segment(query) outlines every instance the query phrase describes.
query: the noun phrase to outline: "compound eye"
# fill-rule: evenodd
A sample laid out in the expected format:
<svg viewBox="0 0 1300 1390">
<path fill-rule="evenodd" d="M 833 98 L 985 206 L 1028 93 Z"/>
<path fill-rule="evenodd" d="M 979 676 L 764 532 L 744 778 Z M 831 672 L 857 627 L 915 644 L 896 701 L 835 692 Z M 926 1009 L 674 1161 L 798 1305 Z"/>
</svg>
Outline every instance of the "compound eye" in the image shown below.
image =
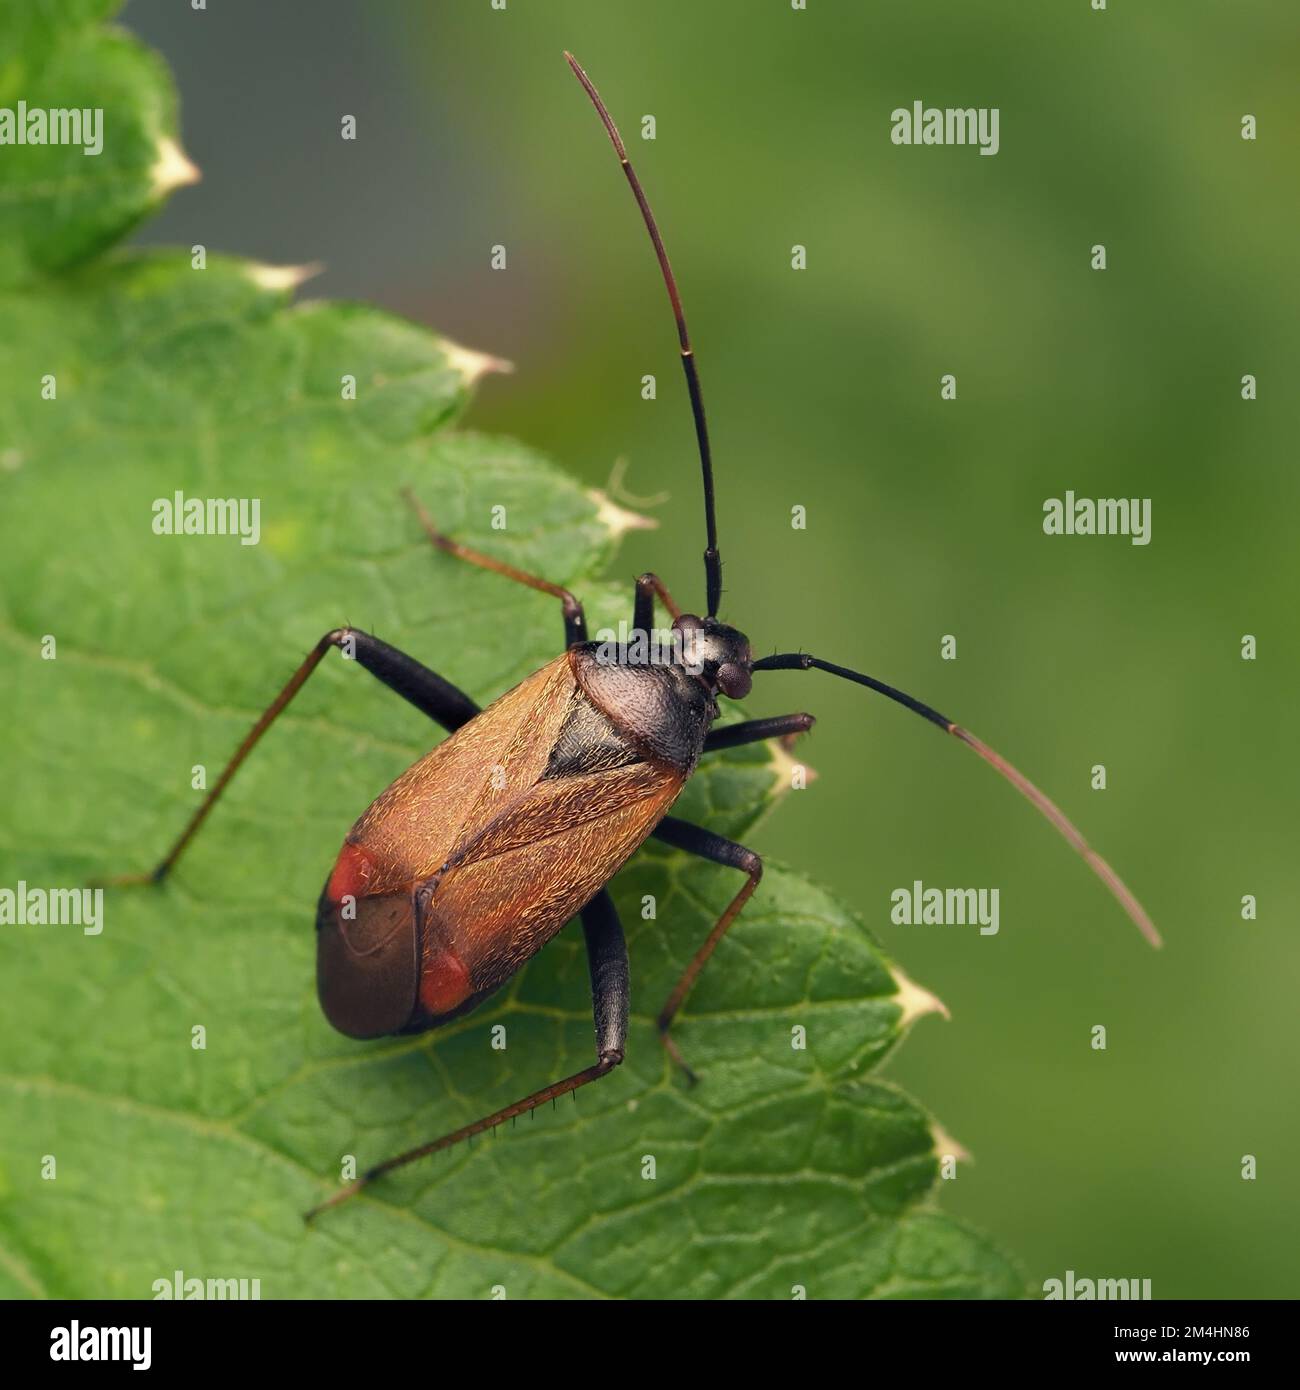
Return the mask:
<svg viewBox="0 0 1300 1390">
<path fill-rule="evenodd" d="M 752 687 L 752 675 L 746 668 L 734 662 L 726 662 L 719 669 L 717 677 L 718 685 L 724 695 L 731 699 L 741 699 L 748 695 Z"/>
<path fill-rule="evenodd" d="M 699 630 L 705 626 L 703 620 L 696 615 L 688 613 L 682 613 L 673 623 L 673 628 L 683 632 Z"/>
</svg>

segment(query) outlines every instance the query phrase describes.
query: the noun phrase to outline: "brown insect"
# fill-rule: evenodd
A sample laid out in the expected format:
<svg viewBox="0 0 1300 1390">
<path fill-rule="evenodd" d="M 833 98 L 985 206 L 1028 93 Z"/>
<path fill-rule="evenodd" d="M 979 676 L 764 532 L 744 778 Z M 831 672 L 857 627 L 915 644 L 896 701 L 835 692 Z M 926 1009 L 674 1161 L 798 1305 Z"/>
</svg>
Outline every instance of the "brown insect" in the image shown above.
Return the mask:
<svg viewBox="0 0 1300 1390">
<path fill-rule="evenodd" d="M 669 1030 L 696 977 L 759 883 L 763 863 L 749 848 L 666 814 L 703 755 L 747 743 L 806 732 L 815 721 L 806 712 L 756 719 L 712 731 L 719 696 L 739 700 L 750 693 L 753 672 L 819 669 L 866 686 L 911 709 L 970 746 L 1023 793 L 1079 851 L 1154 945 L 1160 938 L 1135 897 L 1050 800 L 981 741 L 921 702 L 873 678 L 801 652 L 754 659 L 747 637 L 717 619 L 721 582 L 710 449 L 698 376 L 674 277 L 656 223 L 614 123 L 584 70 L 565 54 L 609 134 L 648 230 L 673 309 L 702 464 L 706 529 L 706 617 L 683 613 L 654 573 L 636 579 L 631 640 L 620 647 L 588 641 L 583 607 L 569 591 L 443 536 L 414 498 L 406 494 L 435 548 L 555 597 L 562 602 L 566 651 L 482 711 L 460 690 L 404 653 L 357 629 L 337 629 L 324 635 L 249 733 L 174 846 L 153 873 L 114 882 L 159 882 L 167 876 L 247 755 L 332 647 L 337 647 L 451 733 L 396 780 L 352 827 L 317 904 L 318 994 L 325 1014 L 338 1031 L 359 1039 L 424 1032 L 470 1011 L 507 981 L 577 913 L 583 924 L 593 992 L 597 1060 L 590 1066 L 449 1134 L 371 1168 L 315 1211 L 334 1205 L 388 1171 L 483 1132 L 610 1073 L 624 1058 L 628 1021 L 628 962 L 623 933 L 606 884 L 649 836 L 746 874 L 745 882 L 702 944 L 658 1014 L 659 1037 L 692 1081 Z M 667 651 L 648 642 L 657 599 L 673 618 Z"/>
</svg>

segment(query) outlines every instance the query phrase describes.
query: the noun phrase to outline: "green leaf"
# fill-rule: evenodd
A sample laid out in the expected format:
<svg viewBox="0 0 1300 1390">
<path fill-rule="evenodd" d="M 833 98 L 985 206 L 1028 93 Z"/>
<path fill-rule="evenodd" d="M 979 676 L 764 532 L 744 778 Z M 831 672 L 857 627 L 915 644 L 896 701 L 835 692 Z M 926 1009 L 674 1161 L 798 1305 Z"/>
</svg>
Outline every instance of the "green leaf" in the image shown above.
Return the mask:
<svg viewBox="0 0 1300 1390">
<path fill-rule="evenodd" d="M 923 1110 L 874 1072 L 910 1024 L 938 1003 L 903 977 L 851 912 L 796 873 L 774 865 L 686 1003 L 677 1037 L 703 1082 L 688 1090 L 660 1048 L 652 1020 L 673 982 L 739 884 L 737 874 L 650 845 L 614 882 L 633 960 L 633 1017 L 627 1062 L 607 1079 L 508 1131 L 403 1170 L 306 1228 L 300 1214 L 335 1191 L 344 1154 L 364 1167 L 488 1112 L 592 1060 L 592 1024 L 584 954 L 573 926 L 479 1011 L 429 1035 L 359 1045 L 330 1031 L 313 996 L 314 903 L 349 824 L 441 732 L 350 663 L 330 657 L 259 746 L 166 886 L 107 893 L 101 934 L 69 926 L 0 925 L 8 1018 L 0 1040 L 0 1295 L 147 1297 L 172 1277 L 260 1279 L 262 1297 L 507 1296 L 810 1297 L 1019 1296 L 1023 1281 L 992 1245 L 935 1210 L 937 1153 L 952 1151 Z M 410 484 L 451 533 L 582 593 L 593 630 L 630 616 L 631 582 L 602 582 L 626 516 L 523 446 L 455 428 L 483 360 L 410 323 L 360 306 L 291 303 L 293 278 L 242 262 L 160 253 L 108 259 L 0 295 L 7 332 L 0 341 L 0 602 L 6 797 L 0 817 L 0 886 L 77 887 L 93 875 L 150 868 L 198 802 L 191 769 L 203 764 L 209 782 L 320 633 L 345 622 L 382 634 L 486 702 L 558 652 L 563 628 L 555 601 L 433 552 L 397 494 Z M 788 784 L 788 758 L 760 745 L 708 760 L 676 812 L 743 836 Z M 260 499 L 261 540 L 154 534 L 153 503 L 184 495 Z M 506 1050 L 490 1046 L 493 1024 L 505 1025 Z"/>
<path fill-rule="evenodd" d="M 175 96 L 169 75 L 159 58 L 126 34 L 93 22 L 121 7 L 116 0 L 27 0 L 0 8 L 0 122 L 8 112 L 14 126 L 0 150 L 0 287 L 73 265 L 118 239 L 177 188 L 198 176 L 179 146 Z M 52 143 L 46 112 L 76 113 L 63 135 L 77 142 Z M 28 143 L 27 136 L 38 137 L 45 143 Z M 29 123 L 45 122 L 44 130 Z"/>
</svg>

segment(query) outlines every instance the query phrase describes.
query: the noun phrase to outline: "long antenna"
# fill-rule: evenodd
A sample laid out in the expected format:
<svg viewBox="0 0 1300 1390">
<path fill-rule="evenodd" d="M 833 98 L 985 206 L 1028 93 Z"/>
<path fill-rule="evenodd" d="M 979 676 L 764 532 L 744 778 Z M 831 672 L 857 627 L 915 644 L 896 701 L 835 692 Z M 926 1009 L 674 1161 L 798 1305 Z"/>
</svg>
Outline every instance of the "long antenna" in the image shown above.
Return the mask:
<svg viewBox="0 0 1300 1390">
<path fill-rule="evenodd" d="M 688 389 L 701 461 L 706 521 L 707 547 L 704 553 L 708 616 L 716 616 L 721 598 L 721 562 L 718 548 L 711 452 L 697 368 L 689 338 L 681 300 L 665 247 L 655 219 L 617 128 L 592 81 L 571 53 L 566 51 L 564 56 L 592 102 L 609 136 L 639 207 L 657 257 L 676 321 L 682 363 Z"/>
<path fill-rule="evenodd" d="M 1048 820 L 1097 875 L 1153 947 L 1162 945 L 1158 932 L 1143 906 L 1107 861 L 1100 856 L 1059 808 L 1021 772 L 969 731 L 913 697 L 868 675 L 822 660 L 810 654 L 801 652 L 772 655 L 753 662 L 753 671 L 818 669 L 867 687 L 910 709 L 968 746 L 1007 780 Z"/>
</svg>

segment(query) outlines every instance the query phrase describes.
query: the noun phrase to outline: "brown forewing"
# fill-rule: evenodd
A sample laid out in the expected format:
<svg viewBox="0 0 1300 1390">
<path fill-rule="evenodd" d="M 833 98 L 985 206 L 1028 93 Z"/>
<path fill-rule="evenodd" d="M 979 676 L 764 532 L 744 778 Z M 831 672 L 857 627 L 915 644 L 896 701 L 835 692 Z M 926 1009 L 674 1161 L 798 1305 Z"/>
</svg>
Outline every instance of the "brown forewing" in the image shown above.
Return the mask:
<svg viewBox="0 0 1300 1390">
<path fill-rule="evenodd" d="M 553 660 L 492 703 L 474 719 L 409 768 L 382 793 L 348 833 L 347 841 L 362 846 L 374 862 L 366 892 L 379 894 L 424 881 L 440 869 L 459 846 L 532 787 L 544 773 L 551 750 L 577 689 L 566 654 Z"/>
<path fill-rule="evenodd" d="M 346 837 L 370 858 L 366 896 L 413 889 L 437 877 L 425 909 L 423 953 L 426 965 L 448 950 L 467 968 L 476 994 L 496 987 L 536 951 L 606 883 L 661 819 L 683 786 L 683 773 L 659 762 L 639 761 L 597 772 L 545 778 L 550 755 L 576 702 L 586 702 L 566 653 L 531 675 L 406 771 L 372 805 Z"/>
<path fill-rule="evenodd" d="M 531 957 L 608 881 L 659 822 L 683 786 L 682 773 L 662 765 L 640 762 L 608 771 L 541 781 L 458 850 L 437 884 L 425 914 L 426 959 L 450 947 L 468 969 L 476 991 L 494 989 Z"/>
</svg>

